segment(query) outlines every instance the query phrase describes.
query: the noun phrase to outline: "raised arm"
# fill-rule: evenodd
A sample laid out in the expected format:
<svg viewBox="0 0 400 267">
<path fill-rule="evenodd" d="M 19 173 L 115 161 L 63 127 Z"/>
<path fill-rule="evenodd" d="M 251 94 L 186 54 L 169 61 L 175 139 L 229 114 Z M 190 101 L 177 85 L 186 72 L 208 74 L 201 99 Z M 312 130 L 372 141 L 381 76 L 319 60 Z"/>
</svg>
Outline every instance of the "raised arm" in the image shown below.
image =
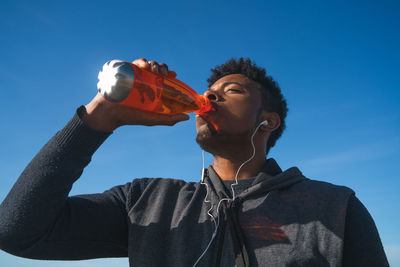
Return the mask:
<svg viewBox="0 0 400 267">
<path fill-rule="evenodd" d="M 89 163 L 94 152 L 115 129 L 123 125 L 173 125 L 180 121 L 188 119 L 187 115 L 183 114 L 173 115 L 159 115 L 136 110 L 109 102 L 98 95 L 85 107 L 81 106 L 71 121 L 48 142 L 27 166 L 9 193 L 0 206 L 0 248 L 12 254 L 25 257 L 41 259 L 86 259 L 91 258 L 127 256 L 127 218 L 126 213 L 127 195 L 133 192 L 140 194 L 140 181 L 135 182 L 113 188 L 103 193 L 68 197 L 73 184 L 81 175 L 84 169 Z M 172 75 L 164 65 L 150 64 L 142 58 L 134 63 L 151 71 L 163 72 L 167 75 Z"/>
</svg>

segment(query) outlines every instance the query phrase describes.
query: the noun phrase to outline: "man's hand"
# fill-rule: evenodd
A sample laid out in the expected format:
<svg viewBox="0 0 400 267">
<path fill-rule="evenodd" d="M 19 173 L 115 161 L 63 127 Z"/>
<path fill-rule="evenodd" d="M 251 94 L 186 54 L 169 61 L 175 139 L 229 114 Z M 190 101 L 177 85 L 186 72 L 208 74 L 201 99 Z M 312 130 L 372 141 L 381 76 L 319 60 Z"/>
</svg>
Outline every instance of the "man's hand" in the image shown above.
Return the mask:
<svg viewBox="0 0 400 267">
<path fill-rule="evenodd" d="M 161 125 L 167 125 L 172 126 L 178 122 L 188 120 L 189 116 L 186 114 L 180 114 L 172 115 L 158 114 L 139 110 L 108 101 L 99 94 L 98 93 L 91 102 L 85 106 L 87 112 L 81 117 L 85 124 L 94 129 L 105 132 L 112 132 L 117 128 L 124 125 L 144 125 L 148 126 Z M 155 73 L 173 78 L 177 77 L 175 71 L 168 70 L 168 66 L 163 63 L 159 63 L 141 58 L 132 62 L 134 64 L 141 68 L 149 70 Z"/>
</svg>

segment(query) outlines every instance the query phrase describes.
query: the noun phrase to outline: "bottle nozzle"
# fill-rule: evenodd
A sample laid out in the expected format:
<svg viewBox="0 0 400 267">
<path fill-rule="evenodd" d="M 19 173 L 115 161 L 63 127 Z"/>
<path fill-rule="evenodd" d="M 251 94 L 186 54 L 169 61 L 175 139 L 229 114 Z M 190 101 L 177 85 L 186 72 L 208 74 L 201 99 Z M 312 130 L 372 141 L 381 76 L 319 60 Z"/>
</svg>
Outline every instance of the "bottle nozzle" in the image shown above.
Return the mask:
<svg viewBox="0 0 400 267">
<path fill-rule="evenodd" d="M 211 101 L 206 97 L 202 95 L 199 95 L 200 100 L 201 104 L 201 108 L 197 111 L 194 113 L 198 114 L 202 114 L 205 113 L 209 111 L 215 111 L 215 109 L 211 103 Z"/>
</svg>

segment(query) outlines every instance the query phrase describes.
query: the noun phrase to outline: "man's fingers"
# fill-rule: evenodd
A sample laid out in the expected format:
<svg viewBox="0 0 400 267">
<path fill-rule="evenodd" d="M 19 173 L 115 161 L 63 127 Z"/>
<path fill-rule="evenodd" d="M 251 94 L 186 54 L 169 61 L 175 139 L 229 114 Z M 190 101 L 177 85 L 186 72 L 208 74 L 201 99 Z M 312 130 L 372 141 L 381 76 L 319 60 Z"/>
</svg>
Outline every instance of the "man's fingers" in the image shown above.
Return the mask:
<svg viewBox="0 0 400 267">
<path fill-rule="evenodd" d="M 134 64 L 140 68 L 147 69 L 147 70 L 151 70 L 151 67 L 147 60 L 144 58 L 139 58 L 141 59 L 136 59 L 136 60 L 132 62 Z"/>
<path fill-rule="evenodd" d="M 175 71 L 169 70 L 167 64 L 163 63 L 159 63 L 153 60 L 149 61 L 148 61 L 144 58 L 139 58 L 141 59 L 137 59 L 132 63 L 134 64 L 141 68 L 152 71 L 152 72 L 156 74 L 160 74 L 166 76 L 170 78 L 176 78 L 177 75 Z"/>
<path fill-rule="evenodd" d="M 149 66 L 150 64 L 150 69 L 153 73 L 158 74 L 159 74 L 159 64 L 155 61 L 151 60 L 153 61 L 148 61 Z"/>
<path fill-rule="evenodd" d="M 167 125 L 171 126 L 174 125 L 179 122 L 189 120 L 189 116 L 187 114 L 183 114 L 167 115 L 159 114 L 158 118 L 154 118 L 154 121 L 152 121 L 151 125 Z"/>
<path fill-rule="evenodd" d="M 171 78 L 176 78 L 177 75 L 176 72 L 175 72 L 171 70 L 170 71 L 169 69 L 168 74 L 167 76 Z"/>
<path fill-rule="evenodd" d="M 164 63 L 160 63 L 159 66 L 159 70 L 162 75 L 167 76 L 168 74 L 168 66 Z"/>
<path fill-rule="evenodd" d="M 121 125 L 143 125 L 147 126 L 166 125 L 173 125 L 180 121 L 184 121 L 189 119 L 188 115 L 183 113 L 181 114 L 176 114 L 172 115 L 168 114 L 159 114 L 151 112 L 146 111 L 138 110 L 134 108 L 121 105 L 117 106 L 120 110 L 119 115 L 119 120 L 121 123 Z"/>
</svg>

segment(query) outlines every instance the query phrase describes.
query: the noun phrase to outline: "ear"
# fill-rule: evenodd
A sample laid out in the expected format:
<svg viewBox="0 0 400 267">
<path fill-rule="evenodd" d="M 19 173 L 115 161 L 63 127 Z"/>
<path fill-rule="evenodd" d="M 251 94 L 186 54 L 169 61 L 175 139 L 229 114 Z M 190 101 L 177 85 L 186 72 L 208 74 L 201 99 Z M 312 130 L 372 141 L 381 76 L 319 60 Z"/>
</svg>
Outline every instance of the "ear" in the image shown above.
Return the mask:
<svg viewBox="0 0 400 267">
<path fill-rule="evenodd" d="M 264 120 L 268 121 L 268 124 L 266 124 L 266 123 L 260 126 L 260 129 L 263 131 L 267 132 L 271 132 L 275 130 L 279 127 L 281 122 L 278 114 L 274 112 L 270 112 L 264 111 L 260 114 L 260 121 L 264 121 Z"/>
</svg>

